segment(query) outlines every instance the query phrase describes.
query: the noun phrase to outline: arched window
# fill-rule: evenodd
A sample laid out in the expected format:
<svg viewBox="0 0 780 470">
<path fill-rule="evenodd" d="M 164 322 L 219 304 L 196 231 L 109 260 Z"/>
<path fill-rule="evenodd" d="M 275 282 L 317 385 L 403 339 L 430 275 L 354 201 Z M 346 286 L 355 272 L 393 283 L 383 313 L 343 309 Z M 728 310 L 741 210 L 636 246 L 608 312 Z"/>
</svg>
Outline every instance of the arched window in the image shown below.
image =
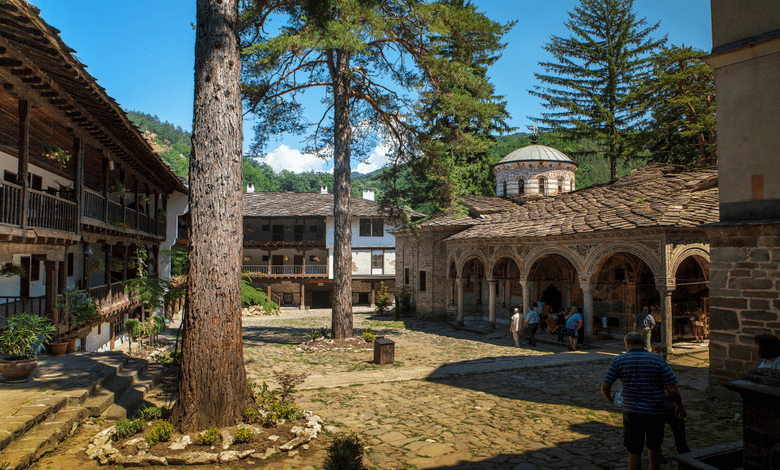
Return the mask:
<svg viewBox="0 0 780 470">
<path fill-rule="evenodd" d="M 502 196 L 506 197 L 507 195 L 507 183 L 505 180 L 502 184 Z"/>
<path fill-rule="evenodd" d="M 559 178 L 558 181 L 558 193 L 563 193 L 564 189 L 564 182 L 563 178 Z"/>
<path fill-rule="evenodd" d="M 569 191 L 574 191 L 575 189 L 575 184 L 574 180 L 570 180 L 569 183 Z"/>
<path fill-rule="evenodd" d="M 523 195 L 525 192 L 525 183 L 524 179 L 519 179 L 518 182 L 518 193 L 519 195 Z"/>
<path fill-rule="evenodd" d="M 539 181 L 539 189 L 538 193 L 541 194 L 546 194 L 546 185 L 547 183 L 546 178 L 540 176 Z"/>
</svg>

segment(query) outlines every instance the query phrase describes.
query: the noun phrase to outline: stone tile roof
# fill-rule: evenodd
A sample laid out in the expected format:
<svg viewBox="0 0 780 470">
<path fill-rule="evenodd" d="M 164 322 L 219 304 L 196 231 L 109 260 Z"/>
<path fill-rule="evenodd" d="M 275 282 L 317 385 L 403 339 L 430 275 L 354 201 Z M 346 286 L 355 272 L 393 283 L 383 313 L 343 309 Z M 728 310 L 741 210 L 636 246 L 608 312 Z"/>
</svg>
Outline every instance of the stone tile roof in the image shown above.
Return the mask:
<svg viewBox="0 0 780 470">
<path fill-rule="evenodd" d="M 309 192 L 263 192 L 243 193 L 243 211 L 244 217 L 325 217 L 333 215 L 334 195 Z M 352 215 L 356 217 L 388 217 L 387 213 L 382 210 L 379 203 L 356 197 L 352 197 L 350 203 Z M 417 217 L 423 215 L 416 212 L 410 211 L 410 216 Z"/>
<path fill-rule="evenodd" d="M 446 239 L 452 240 L 563 235 L 623 229 L 660 227 L 691 227 L 719 221 L 717 178 L 717 168 L 691 170 L 681 166 L 658 164 L 651 164 L 614 182 L 590 187 L 561 195 L 532 200 L 514 200 L 515 207 L 502 212 L 494 213 L 471 219 L 471 227 Z M 480 207 L 488 207 L 484 201 Z M 506 201 L 511 199 L 497 198 Z"/>
</svg>

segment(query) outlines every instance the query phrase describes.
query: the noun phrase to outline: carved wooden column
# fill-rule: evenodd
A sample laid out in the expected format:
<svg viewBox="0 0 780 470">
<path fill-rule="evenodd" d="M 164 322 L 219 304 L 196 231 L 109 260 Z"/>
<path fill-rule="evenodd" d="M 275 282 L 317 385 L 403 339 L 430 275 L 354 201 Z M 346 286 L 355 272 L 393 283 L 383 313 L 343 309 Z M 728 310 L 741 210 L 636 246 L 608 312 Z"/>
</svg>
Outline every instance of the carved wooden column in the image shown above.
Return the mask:
<svg viewBox="0 0 780 470">
<path fill-rule="evenodd" d="M 46 278 L 45 283 L 45 313 L 51 320 L 53 325 L 58 326 L 58 321 L 56 307 L 58 278 L 57 261 L 51 261 L 47 259 L 44 263 L 45 267 L 45 274 Z"/>
<path fill-rule="evenodd" d="M 21 186 L 21 228 L 27 228 L 28 222 L 29 194 L 28 181 L 29 151 L 30 119 L 31 106 L 28 100 L 19 100 L 18 105 L 19 129 L 18 154 L 18 177 L 17 184 Z"/>
<path fill-rule="evenodd" d="M 585 342 L 593 342 L 594 339 L 593 334 L 593 293 L 595 288 L 595 284 L 581 283 L 580 286 L 583 291 L 583 311 L 583 330 Z"/>
<path fill-rule="evenodd" d="M 107 224 L 114 222 L 109 220 L 109 209 L 110 205 L 109 198 L 109 192 L 108 188 L 109 184 L 109 159 L 105 157 L 102 160 L 102 176 L 103 186 L 102 195 L 104 199 L 104 222 Z"/>
<path fill-rule="evenodd" d="M 490 279 L 488 280 L 489 290 L 489 330 L 494 331 L 496 330 L 496 288 L 497 280 Z"/>
<path fill-rule="evenodd" d="M 457 328 L 461 328 L 465 325 L 464 318 L 464 289 L 465 279 L 459 277 L 456 279 L 457 287 L 457 310 L 458 314 L 457 323 Z"/>
<path fill-rule="evenodd" d="M 522 288 L 523 315 L 526 315 L 530 309 L 531 302 L 530 301 L 530 281 L 526 280 L 520 280 L 519 282 Z"/>
<path fill-rule="evenodd" d="M 76 201 L 76 214 L 77 219 L 76 228 L 76 234 L 81 234 L 81 226 L 80 221 L 83 216 L 84 212 L 85 195 L 84 194 L 84 142 L 79 138 L 77 136 L 74 140 L 74 159 L 75 163 L 74 172 L 74 194 Z"/>
<path fill-rule="evenodd" d="M 305 286 L 303 282 L 301 282 L 300 287 L 300 295 L 301 299 L 300 304 L 300 310 L 305 310 Z"/>
</svg>

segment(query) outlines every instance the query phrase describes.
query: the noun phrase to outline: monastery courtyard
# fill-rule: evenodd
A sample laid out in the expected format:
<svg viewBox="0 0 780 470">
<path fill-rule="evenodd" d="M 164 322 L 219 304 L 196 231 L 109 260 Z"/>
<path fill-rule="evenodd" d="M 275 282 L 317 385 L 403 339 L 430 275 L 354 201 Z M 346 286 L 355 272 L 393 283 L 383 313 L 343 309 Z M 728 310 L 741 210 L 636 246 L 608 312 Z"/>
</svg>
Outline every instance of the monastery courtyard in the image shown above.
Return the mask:
<svg viewBox="0 0 780 470">
<path fill-rule="evenodd" d="M 435 468 L 540 470 L 549 468 L 606 469 L 627 468 L 622 439 L 621 412 L 603 399 L 598 388 L 611 358 L 620 353 L 619 339 L 600 343 L 597 349 L 572 352 L 555 344 L 555 336 L 544 333 L 536 335 L 543 340 L 537 348 L 513 348 L 511 336 L 499 322 L 499 330 L 489 335 L 477 332 L 488 324 L 467 323 L 466 332 L 443 322 L 397 321 L 355 309 L 355 335 L 368 328 L 395 341 L 395 364 L 380 366 L 372 363 L 371 343 L 361 343 L 370 349 L 346 351 L 305 350 L 300 347 L 311 329 L 330 325 L 330 310 L 284 311 L 280 316 L 244 317 L 246 363 L 251 381 L 273 383 L 273 370 L 309 374 L 298 394 L 298 404 L 325 418 L 325 432 L 309 449 L 292 456 L 278 455 L 270 460 L 241 461 L 238 468 L 322 469 L 327 442 L 333 434 L 356 432 L 366 444 L 369 469 L 428 469 Z M 689 444 L 693 450 L 742 439 L 742 424 L 733 420 L 741 410 L 741 403 L 720 401 L 707 396 L 707 349 L 691 347 L 696 352 L 671 358 L 688 413 L 687 424 Z M 83 450 L 88 428 L 39 462 L 40 469 L 89 468 L 100 468 L 96 462 L 86 460 Z M 675 456 L 671 434 L 667 427 L 664 455 Z M 671 460 L 663 468 L 678 468 Z M 227 464 L 219 468 L 237 468 Z"/>
</svg>

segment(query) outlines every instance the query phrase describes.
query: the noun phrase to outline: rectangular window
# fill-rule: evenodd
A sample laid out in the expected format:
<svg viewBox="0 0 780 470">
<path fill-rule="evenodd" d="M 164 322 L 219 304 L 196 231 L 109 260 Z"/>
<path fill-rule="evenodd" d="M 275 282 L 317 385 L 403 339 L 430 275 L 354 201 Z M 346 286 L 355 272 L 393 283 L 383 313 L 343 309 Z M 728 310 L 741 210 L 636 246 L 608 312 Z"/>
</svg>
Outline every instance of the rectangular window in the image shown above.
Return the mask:
<svg viewBox="0 0 780 470">
<path fill-rule="evenodd" d="M 8 182 L 11 183 L 17 183 L 17 175 L 14 173 L 4 170 L 4 175 L 3 179 Z"/>
<path fill-rule="evenodd" d="M 372 256 L 372 268 L 375 269 L 383 269 L 383 262 L 384 258 L 383 253 L 373 253 Z"/>
<path fill-rule="evenodd" d="M 30 277 L 30 281 L 39 281 L 40 279 L 40 260 L 34 257 L 33 257 L 31 262 Z"/>
<path fill-rule="evenodd" d="M 67 264 L 68 262 L 67 269 L 67 276 L 71 278 L 74 274 L 74 253 L 68 253 Z"/>
<path fill-rule="evenodd" d="M 426 290 L 426 271 L 420 271 L 419 274 L 419 291 L 421 292 L 425 292 Z"/>
<path fill-rule="evenodd" d="M 410 283 L 410 273 L 409 268 L 405 268 L 404 273 L 404 285 L 409 285 Z"/>
<path fill-rule="evenodd" d="M 383 219 L 360 219 L 360 227 L 359 231 L 361 237 L 381 237 L 385 234 L 383 228 L 384 220 Z"/>
<path fill-rule="evenodd" d="M 269 260 L 269 256 L 267 255 L 263 255 L 262 257 L 262 261 L 265 262 L 267 262 Z"/>
</svg>

